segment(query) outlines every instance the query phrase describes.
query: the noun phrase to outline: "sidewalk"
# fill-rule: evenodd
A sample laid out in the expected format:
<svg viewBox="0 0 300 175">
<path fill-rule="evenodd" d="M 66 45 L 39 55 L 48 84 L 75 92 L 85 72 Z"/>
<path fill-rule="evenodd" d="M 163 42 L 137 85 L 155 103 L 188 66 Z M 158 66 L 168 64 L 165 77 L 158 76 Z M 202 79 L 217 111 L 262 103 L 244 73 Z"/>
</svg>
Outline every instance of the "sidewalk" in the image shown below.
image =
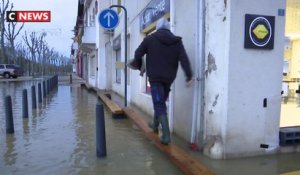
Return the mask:
<svg viewBox="0 0 300 175">
<path fill-rule="evenodd" d="M 123 108 L 124 99 L 118 95 L 114 93 L 110 92 L 112 101 L 122 107 L 125 113 L 143 132 L 146 137 L 151 140 L 154 146 L 155 146 L 168 156 L 172 162 L 176 165 L 186 174 L 203 174 L 232 175 L 280 175 L 300 175 L 300 153 L 282 154 L 269 155 L 225 160 L 214 160 L 209 158 L 205 156 L 199 151 L 194 151 L 189 148 L 189 144 L 185 141 L 179 138 L 175 135 L 172 135 L 172 143 L 168 146 L 164 146 L 159 143 L 159 138 L 154 134 L 151 131 L 147 126 L 147 124 L 151 119 L 151 117 L 145 114 L 136 107 L 131 105 L 131 106 L 127 108 Z M 88 88 L 97 92 L 97 89 L 88 85 Z M 188 159 L 181 160 L 180 161 L 180 156 Z M 178 150 L 180 151 L 173 151 Z"/>
</svg>

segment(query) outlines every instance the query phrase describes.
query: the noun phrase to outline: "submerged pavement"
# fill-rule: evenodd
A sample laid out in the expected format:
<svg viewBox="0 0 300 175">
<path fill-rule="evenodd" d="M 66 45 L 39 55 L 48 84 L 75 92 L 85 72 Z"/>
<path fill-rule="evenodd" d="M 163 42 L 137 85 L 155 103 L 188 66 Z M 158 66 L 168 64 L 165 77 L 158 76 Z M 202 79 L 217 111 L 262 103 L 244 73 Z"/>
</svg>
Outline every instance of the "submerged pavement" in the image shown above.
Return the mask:
<svg viewBox="0 0 300 175">
<path fill-rule="evenodd" d="M 13 174 L 91 174 L 143 174 L 147 175 L 162 174 L 183 174 L 183 172 L 174 164 L 167 154 L 156 148 L 155 143 L 144 136 L 142 131 L 130 120 L 126 119 L 113 119 L 109 111 L 105 110 L 107 149 L 107 157 L 103 159 L 96 158 L 95 127 L 95 106 L 98 101 L 96 94 L 80 87 L 80 83 L 85 82 L 81 79 L 75 76 L 71 85 L 68 76 L 58 78 L 60 80 L 58 89 L 50 94 L 39 106 L 37 110 L 29 110 L 30 116 L 28 120 L 22 119 L 21 114 L 20 96 L 22 89 L 37 83 L 36 81 L 26 80 L 22 83 L 16 83 L 7 81 L 0 83 L 0 95 L 12 94 L 14 103 L 15 135 L 6 135 L 5 131 L 4 112 L 0 113 L 0 163 L 0 175 Z M 213 173 L 219 175 L 275 175 L 279 174 L 290 175 L 299 175 L 300 167 L 300 153 L 270 155 L 226 160 L 214 160 L 204 156 L 201 152 L 190 150 L 188 143 L 174 135 L 172 137 L 172 143 L 196 160 Z M 138 113 L 143 113 L 141 120 L 147 123 L 151 118 L 138 109 L 137 107 L 131 106 L 132 109 Z M 113 101 L 122 103 L 123 99 L 112 93 Z M 3 99 L 0 99 L 0 109 L 3 109 Z M 31 99 L 29 93 L 29 105 Z"/>
<path fill-rule="evenodd" d="M 211 173 L 211 172 L 218 175 L 276 175 L 291 173 L 293 175 L 299 175 L 300 167 L 300 153 L 283 153 L 273 154 L 260 156 L 237 158 L 233 159 L 221 160 L 217 160 L 211 159 L 203 155 L 203 153 L 199 151 L 195 151 L 190 149 L 190 145 L 185 141 L 179 138 L 175 135 L 172 135 L 172 144 L 177 146 L 183 150 L 188 154 L 194 158 L 198 160 L 202 167 L 203 167 L 200 174 Z M 139 110 L 139 108 L 135 106 L 131 106 L 131 110 L 141 114 L 136 121 L 132 121 L 135 123 L 141 122 L 148 123 L 151 119 L 151 117 Z M 112 93 L 112 101 L 122 106 L 124 99 L 116 94 Z M 170 162 L 171 161 L 175 162 L 172 160 L 172 156 L 169 155 L 167 151 L 160 149 L 155 140 L 150 138 L 154 146 L 163 151 L 166 156 L 170 158 Z M 87 87 L 92 90 L 97 91 L 92 86 Z M 144 135 L 149 139 L 148 134 L 144 132 Z M 178 167 L 182 166 L 175 163 Z M 202 170 L 206 170 L 203 172 Z"/>
<path fill-rule="evenodd" d="M 182 172 L 154 147 L 129 120 L 116 120 L 112 118 L 108 111 L 105 111 L 107 153 L 107 157 L 101 159 L 97 158 L 96 154 L 95 131 L 95 108 L 98 101 L 97 96 L 83 88 L 79 84 L 75 82 L 71 85 L 64 82 L 59 85 L 57 89 L 53 91 L 38 105 L 38 109 L 34 110 L 31 109 L 31 96 L 29 92 L 29 119 L 22 119 L 20 94 L 24 88 L 27 88 L 36 83 L 32 81 L 18 83 L 10 82 L 0 83 L 0 95 L 3 96 L 10 94 L 14 102 L 13 108 L 15 132 L 14 134 L 5 134 L 5 115 L 0 112 L 0 175 L 22 175 L 26 174 L 35 175 L 44 175 L 53 174 L 68 175 L 72 174 L 77 175 L 96 175 L 100 174 L 115 175 L 121 174 L 126 175 L 140 174 L 149 175 L 162 174 L 181 175 Z M 3 100 L 0 98 L 0 109 L 3 109 Z"/>
</svg>

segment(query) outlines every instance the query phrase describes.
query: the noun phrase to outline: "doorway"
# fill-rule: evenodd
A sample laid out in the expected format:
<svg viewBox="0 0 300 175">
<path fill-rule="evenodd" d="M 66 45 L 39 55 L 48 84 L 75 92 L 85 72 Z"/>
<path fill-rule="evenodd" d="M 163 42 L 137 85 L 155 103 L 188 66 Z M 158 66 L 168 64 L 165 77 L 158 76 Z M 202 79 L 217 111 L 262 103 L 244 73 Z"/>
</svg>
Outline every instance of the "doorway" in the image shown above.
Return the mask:
<svg viewBox="0 0 300 175">
<path fill-rule="evenodd" d="M 282 88 L 282 99 L 281 108 L 280 127 L 300 126 L 300 0 L 286 0 L 286 17 L 285 32 L 285 36 L 284 61 L 283 75 Z"/>
</svg>

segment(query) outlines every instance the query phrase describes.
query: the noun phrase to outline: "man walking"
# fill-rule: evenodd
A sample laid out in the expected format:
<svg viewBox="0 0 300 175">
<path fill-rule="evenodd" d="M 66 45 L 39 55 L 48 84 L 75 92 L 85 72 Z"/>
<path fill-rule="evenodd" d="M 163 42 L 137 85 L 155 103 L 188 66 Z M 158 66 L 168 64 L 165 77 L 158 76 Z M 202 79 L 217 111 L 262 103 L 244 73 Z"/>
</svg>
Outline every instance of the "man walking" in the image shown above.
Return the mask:
<svg viewBox="0 0 300 175">
<path fill-rule="evenodd" d="M 135 52 L 134 60 L 130 63 L 129 67 L 141 69 L 141 62 L 142 58 L 146 53 L 146 71 L 151 87 L 151 94 L 153 102 L 154 110 L 154 115 L 153 122 L 149 125 L 153 130 L 154 132 L 158 132 L 158 127 L 161 123 L 162 129 L 161 143 L 165 144 L 169 144 L 171 140 L 170 137 L 169 125 L 167 116 L 167 112 L 166 101 L 168 97 L 171 85 L 176 77 L 179 61 L 183 69 L 186 77 L 187 84 L 189 87 L 192 83 L 192 73 L 189 60 L 185 50 L 182 42 L 181 37 L 175 36 L 170 30 L 170 23 L 166 19 L 162 18 L 157 21 L 156 28 L 157 31 L 150 35 L 144 38 L 144 39 Z"/>
</svg>

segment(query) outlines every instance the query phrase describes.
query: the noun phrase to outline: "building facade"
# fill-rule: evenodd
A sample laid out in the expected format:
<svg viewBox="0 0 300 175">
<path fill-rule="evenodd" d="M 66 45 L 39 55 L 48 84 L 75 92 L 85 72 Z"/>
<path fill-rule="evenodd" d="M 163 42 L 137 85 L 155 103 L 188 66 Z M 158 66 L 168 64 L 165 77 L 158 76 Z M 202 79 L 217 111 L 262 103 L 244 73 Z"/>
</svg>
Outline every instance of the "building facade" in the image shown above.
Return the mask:
<svg viewBox="0 0 300 175">
<path fill-rule="evenodd" d="M 188 142 L 198 144 L 207 156 L 217 159 L 265 154 L 271 151 L 276 152 L 279 148 L 279 128 L 283 58 L 285 17 L 278 13 L 286 8 L 285 1 L 276 1 L 266 0 L 262 2 L 258 0 L 249 1 L 243 0 L 227 0 L 223 1 L 195 0 L 182 1 L 178 0 L 87 0 L 78 2 L 84 4 L 81 18 L 85 25 L 77 30 L 84 28 L 84 34 L 76 33 L 80 45 L 79 49 L 82 53 L 83 73 L 87 82 L 101 89 L 111 90 L 124 97 L 125 77 L 125 36 L 127 40 L 127 58 L 132 59 L 135 51 L 145 36 L 155 31 L 156 20 L 162 17 L 167 18 L 171 24 L 171 31 L 176 35 L 181 36 L 192 66 L 195 80 L 193 86 L 189 88 L 186 87 L 184 74 L 180 66 L 175 82 L 172 86 L 167 106 L 171 131 Z M 150 87 L 146 75 L 140 76 L 138 71 L 127 69 L 127 103 L 135 105 L 148 114 L 153 115 L 152 100 L 150 94 Z M 110 7 L 112 5 L 123 5 L 127 10 L 127 31 L 125 35 L 124 10 L 115 8 L 120 18 L 119 25 L 113 30 L 104 30 L 98 23 L 98 12 Z M 265 41 L 273 47 L 264 49 L 261 45 L 252 48 L 248 48 L 245 37 L 259 26 L 256 33 L 259 41 L 269 36 L 274 38 Z M 256 23 L 248 21 L 253 18 L 269 20 L 275 22 L 269 25 L 259 24 L 252 31 L 246 27 L 249 22 L 250 27 Z M 261 145 L 268 145 L 267 149 Z"/>
</svg>

